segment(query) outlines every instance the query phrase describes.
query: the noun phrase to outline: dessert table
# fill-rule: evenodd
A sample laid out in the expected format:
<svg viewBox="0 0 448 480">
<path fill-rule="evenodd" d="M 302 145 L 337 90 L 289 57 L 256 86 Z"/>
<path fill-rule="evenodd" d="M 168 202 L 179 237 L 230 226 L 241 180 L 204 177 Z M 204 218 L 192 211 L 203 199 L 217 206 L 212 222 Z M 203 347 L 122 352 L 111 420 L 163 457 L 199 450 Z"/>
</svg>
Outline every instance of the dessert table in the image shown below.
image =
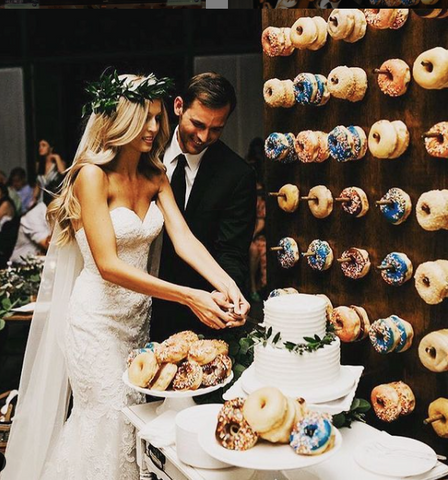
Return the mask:
<svg viewBox="0 0 448 480">
<path fill-rule="evenodd" d="M 356 463 L 353 453 L 361 442 L 383 438 L 385 433 L 361 422 L 354 422 L 351 428 L 345 428 L 339 429 L 343 439 L 341 449 L 325 462 L 304 469 L 281 472 L 258 471 L 233 467 L 212 470 L 191 467 L 180 461 L 177 455 L 175 444 L 166 447 L 156 448 L 138 435 L 145 425 L 157 417 L 156 410 L 162 403 L 158 401 L 126 408 L 122 411 L 125 416 L 136 428 L 137 454 L 137 462 L 141 469 L 143 478 L 167 480 L 279 480 L 287 479 L 292 480 L 388 480 L 403 478 L 376 475 L 362 468 Z M 427 473 L 407 478 L 417 480 L 434 480 L 448 477 L 448 466 L 438 461 L 436 466 Z"/>
</svg>

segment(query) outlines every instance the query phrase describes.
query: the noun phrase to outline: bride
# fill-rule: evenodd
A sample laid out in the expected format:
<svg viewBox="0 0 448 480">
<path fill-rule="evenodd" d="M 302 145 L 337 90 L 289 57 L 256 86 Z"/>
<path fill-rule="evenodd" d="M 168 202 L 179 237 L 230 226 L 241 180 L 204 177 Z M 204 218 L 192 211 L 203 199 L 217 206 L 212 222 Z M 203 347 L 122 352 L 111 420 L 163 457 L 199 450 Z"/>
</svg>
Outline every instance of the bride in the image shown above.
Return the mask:
<svg viewBox="0 0 448 480">
<path fill-rule="evenodd" d="M 153 296 L 187 305 L 205 325 L 215 329 L 243 325 L 249 306 L 234 282 L 192 234 L 179 211 L 159 157 L 169 135 L 167 115 L 163 102 L 170 80 L 130 75 L 105 74 L 86 90 L 95 97 L 86 110 L 91 113 L 73 162 L 64 181 L 60 194 L 49 206 L 48 217 L 56 225 L 46 262 L 25 356 L 19 392 L 19 401 L 6 453 L 6 466 L 1 480 L 137 480 L 139 476 L 135 458 L 133 429 L 120 412 L 125 406 L 143 402 L 144 397 L 126 386 L 121 378 L 129 351 L 146 343 L 148 314 Z M 214 294 L 169 283 L 146 273 L 149 247 L 164 225 L 178 254 L 210 282 L 219 293 Z M 70 388 L 73 394 L 73 407 L 66 421 Z M 228 308 L 235 306 L 235 313 L 230 315 Z"/>
</svg>

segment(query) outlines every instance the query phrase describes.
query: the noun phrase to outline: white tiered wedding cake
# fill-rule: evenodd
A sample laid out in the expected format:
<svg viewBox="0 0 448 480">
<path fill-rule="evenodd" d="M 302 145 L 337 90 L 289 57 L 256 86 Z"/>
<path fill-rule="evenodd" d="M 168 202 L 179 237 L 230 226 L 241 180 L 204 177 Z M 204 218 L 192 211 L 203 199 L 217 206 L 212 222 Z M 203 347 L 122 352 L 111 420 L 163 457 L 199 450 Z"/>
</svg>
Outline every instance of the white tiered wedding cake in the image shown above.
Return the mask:
<svg viewBox="0 0 448 480">
<path fill-rule="evenodd" d="M 261 386 L 276 386 L 287 395 L 304 397 L 308 402 L 322 402 L 337 399 L 348 393 L 354 385 L 354 378 L 352 372 L 340 366 L 340 341 L 338 337 L 326 336 L 326 314 L 327 302 L 323 297 L 303 294 L 289 294 L 268 299 L 264 305 L 264 321 L 262 325 L 267 330 L 272 329 L 268 340 L 259 342 L 254 348 L 254 362 L 244 374 L 242 380 L 244 389 L 248 394 Z M 305 337 L 315 337 L 316 334 L 322 339 L 326 338 L 326 343 L 315 350 L 309 351 Z"/>
</svg>

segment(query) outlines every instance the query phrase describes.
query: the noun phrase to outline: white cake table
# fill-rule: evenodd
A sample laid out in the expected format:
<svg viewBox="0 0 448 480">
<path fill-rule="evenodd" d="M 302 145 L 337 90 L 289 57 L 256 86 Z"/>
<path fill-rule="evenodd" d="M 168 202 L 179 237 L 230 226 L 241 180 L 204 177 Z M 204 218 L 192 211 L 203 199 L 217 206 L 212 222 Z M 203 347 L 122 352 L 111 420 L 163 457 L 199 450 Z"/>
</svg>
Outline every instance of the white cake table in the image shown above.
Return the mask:
<svg viewBox="0 0 448 480">
<path fill-rule="evenodd" d="M 340 429 L 343 439 L 342 447 L 339 452 L 328 460 L 315 466 L 299 470 L 290 470 L 284 473 L 279 472 L 274 479 L 271 472 L 254 471 L 235 467 L 218 470 L 209 470 L 190 467 L 179 460 L 176 453 L 175 445 L 158 449 L 143 440 L 137 440 L 137 462 L 143 472 L 148 472 L 147 478 L 166 480 L 274 480 L 278 479 L 299 480 L 391 480 L 399 477 L 387 477 L 370 473 L 359 466 L 353 458 L 353 452 L 357 445 L 361 442 L 381 436 L 381 431 L 360 422 L 354 422 L 351 428 L 344 428 Z M 123 409 L 123 413 L 132 423 L 138 432 L 149 422 L 157 416 L 156 409 L 162 402 L 155 402 Z M 411 477 L 407 479 L 420 480 L 434 480 L 448 477 L 448 467 L 439 462 L 437 466 L 425 475 Z"/>
</svg>

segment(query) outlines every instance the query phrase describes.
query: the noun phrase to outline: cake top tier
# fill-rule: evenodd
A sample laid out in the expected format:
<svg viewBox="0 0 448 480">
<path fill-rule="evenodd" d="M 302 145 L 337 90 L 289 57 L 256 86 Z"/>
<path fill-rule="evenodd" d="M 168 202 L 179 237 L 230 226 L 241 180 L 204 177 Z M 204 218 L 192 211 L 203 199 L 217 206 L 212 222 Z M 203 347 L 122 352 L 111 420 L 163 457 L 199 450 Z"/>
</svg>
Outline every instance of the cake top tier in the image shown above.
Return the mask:
<svg viewBox="0 0 448 480">
<path fill-rule="evenodd" d="M 290 313 L 298 313 L 302 314 L 319 312 L 326 310 L 327 303 L 325 299 L 316 295 L 302 294 L 298 293 L 294 294 L 282 295 L 277 297 L 273 297 L 264 302 L 265 312 L 267 308 L 271 312 Z"/>
</svg>

